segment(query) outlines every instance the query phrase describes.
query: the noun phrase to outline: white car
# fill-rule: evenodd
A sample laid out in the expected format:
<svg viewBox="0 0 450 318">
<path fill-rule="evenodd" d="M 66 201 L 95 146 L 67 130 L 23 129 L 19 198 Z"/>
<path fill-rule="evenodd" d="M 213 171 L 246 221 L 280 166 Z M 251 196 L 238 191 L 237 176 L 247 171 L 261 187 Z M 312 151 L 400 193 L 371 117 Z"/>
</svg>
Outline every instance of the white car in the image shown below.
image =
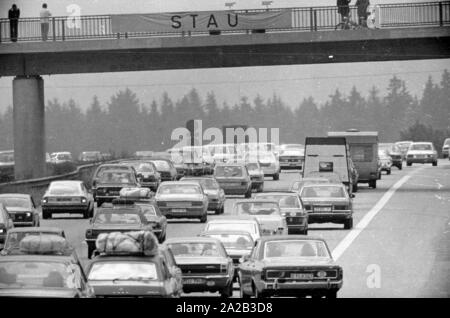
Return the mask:
<svg viewBox="0 0 450 318">
<path fill-rule="evenodd" d="M 241 231 L 249 233 L 254 241 L 255 241 L 261 237 L 263 232 L 260 224 L 255 217 L 233 216 L 235 217 L 228 217 L 218 218 L 213 220 L 209 220 L 202 232 L 225 231 L 231 231 L 229 230 L 237 231 Z"/>
<path fill-rule="evenodd" d="M 407 152 L 406 157 L 407 166 L 411 166 L 413 162 L 414 163 L 432 163 L 433 166 L 437 166 L 437 152 L 431 142 L 413 142 L 410 146 Z"/>
<path fill-rule="evenodd" d="M 51 161 L 51 163 L 58 164 L 68 162 L 73 162 L 73 158 L 71 153 L 69 152 L 55 152 L 50 155 Z"/>
<path fill-rule="evenodd" d="M 245 161 L 250 162 L 257 161 L 263 171 L 265 176 L 271 176 L 275 180 L 279 180 L 279 175 L 281 170 L 279 161 L 273 152 L 252 152 L 246 154 Z"/>
</svg>

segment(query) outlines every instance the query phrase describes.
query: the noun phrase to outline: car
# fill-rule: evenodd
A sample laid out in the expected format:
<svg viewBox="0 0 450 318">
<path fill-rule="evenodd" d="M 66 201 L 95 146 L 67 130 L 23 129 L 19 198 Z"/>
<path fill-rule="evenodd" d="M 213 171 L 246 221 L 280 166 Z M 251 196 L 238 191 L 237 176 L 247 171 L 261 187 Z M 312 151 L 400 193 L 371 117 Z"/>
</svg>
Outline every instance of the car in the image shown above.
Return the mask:
<svg viewBox="0 0 450 318">
<path fill-rule="evenodd" d="M 143 231 L 148 231 L 155 232 L 155 236 L 163 231 L 156 231 L 156 223 L 154 220 L 154 216 L 155 208 L 152 209 L 149 205 L 120 202 L 124 199 L 117 199 L 109 206 L 103 206 L 97 210 L 96 214 L 90 221 L 89 227 L 85 233 L 85 238 L 88 248 L 88 253 L 87 257 L 90 258 L 95 254 L 96 248 L 95 244 L 99 234 L 104 233 L 120 232 Z M 160 233 L 159 240 L 162 242 L 165 238 L 165 231 L 162 237 Z"/>
<path fill-rule="evenodd" d="M 449 151 L 450 153 L 450 138 L 446 138 L 443 144 L 442 150 L 442 154 L 443 158 L 449 158 L 450 161 Z"/>
<path fill-rule="evenodd" d="M 66 152 L 55 152 L 50 154 L 51 162 L 51 163 L 55 164 L 59 164 L 69 162 L 74 162 L 72 155 L 70 152 L 64 151 Z"/>
<path fill-rule="evenodd" d="M 381 167 L 381 171 L 386 171 L 386 172 L 389 176 L 391 173 L 391 168 L 393 164 L 393 163 L 391 158 L 386 151 L 382 150 L 380 150 L 378 154 Z"/>
<path fill-rule="evenodd" d="M 286 234 L 288 229 L 286 220 L 281 213 L 281 211 L 278 200 L 273 200 L 253 199 L 251 200 L 243 200 L 235 202 L 231 214 L 238 216 L 252 216 L 256 218 L 262 229 L 263 234 L 267 235 Z"/>
<path fill-rule="evenodd" d="M 320 238 L 313 238 L 302 236 L 293 236 L 276 236 L 264 237 L 258 240 L 250 256 L 244 257 L 239 267 L 240 283 L 240 298 L 247 298 L 253 296 L 260 298 L 274 296 L 304 297 L 306 296 L 336 298 L 339 290 L 343 284 L 343 268 L 334 262 L 328 247 L 326 241 Z"/>
<path fill-rule="evenodd" d="M 261 225 L 255 217 L 251 216 L 227 216 L 216 219 L 208 221 L 203 230 L 203 232 L 228 231 L 240 231 L 249 233 L 254 241 L 255 241 L 264 234 Z"/>
<path fill-rule="evenodd" d="M 95 199 L 97 203 L 97 207 L 99 207 L 105 202 L 110 202 L 114 199 L 119 198 L 121 189 L 124 188 L 132 188 L 141 187 L 141 185 L 137 179 L 136 180 L 136 175 L 133 171 L 120 169 L 121 170 L 107 170 L 101 174 L 96 183 L 96 192 Z"/>
<path fill-rule="evenodd" d="M 302 189 L 300 195 L 302 199 L 304 206 L 308 213 L 308 223 L 333 223 L 344 224 L 344 229 L 351 229 L 353 226 L 353 206 L 352 197 L 355 195 L 350 195 L 347 191 L 346 187 L 341 183 L 331 183 L 329 184 L 325 184 L 305 185 Z"/>
<path fill-rule="evenodd" d="M 103 160 L 101 153 L 102 152 L 96 151 L 84 151 L 86 152 L 83 152 L 79 155 L 78 160 L 79 162 L 86 163 L 97 162 Z"/>
<path fill-rule="evenodd" d="M 246 166 L 251 179 L 252 185 L 252 189 L 256 189 L 257 192 L 263 192 L 264 190 L 264 172 L 257 161 L 253 162 L 248 162 L 245 164 Z"/>
<path fill-rule="evenodd" d="M 410 146 L 407 152 L 406 156 L 406 160 L 407 166 L 411 166 L 414 163 L 432 163 L 433 166 L 437 166 L 438 162 L 437 157 L 437 152 L 434 147 L 433 143 L 429 142 L 413 142 Z"/>
<path fill-rule="evenodd" d="M 155 192 L 159 186 L 161 182 L 161 177 L 155 166 L 153 162 L 141 160 L 126 161 L 125 160 L 120 162 L 123 164 L 132 166 L 135 170 L 137 174 L 137 178 L 141 185 L 141 187 L 149 188 L 151 190 Z"/>
<path fill-rule="evenodd" d="M 20 251 L 17 253 L 0 256 L 0 297 L 28 297 L 62 298 L 91 298 L 95 296 L 93 288 L 89 284 L 80 262 L 73 248 L 69 245 L 65 239 L 59 236 L 49 234 L 37 236 L 31 235 L 22 239 L 20 243 Z"/>
<path fill-rule="evenodd" d="M 289 190 L 295 192 L 299 193 L 304 185 L 309 184 L 313 184 L 330 183 L 330 181 L 328 178 L 320 177 L 304 177 L 306 178 L 301 178 L 301 179 L 292 183 Z"/>
<path fill-rule="evenodd" d="M 108 241 L 104 244 L 114 247 L 110 248 L 107 247 L 103 250 L 89 262 L 86 270 L 89 283 L 93 286 L 95 293 L 97 297 L 160 297 L 169 298 L 178 297 L 182 294 L 181 271 L 176 267 L 173 255 L 168 248 L 160 248 L 155 241 L 148 250 L 144 246 L 147 239 L 141 240 L 139 235 L 145 235 L 145 231 L 141 232 L 128 233 L 131 235 L 123 235 L 123 233 L 113 233 L 105 239 Z M 120 244 L 124 245 L 124 241 L 131 242 L 131 246 L 140 246 L 137 251 L 132 249 L 120 248 Z M 117 236 L 122 242 L 118 243 Z M 100 245 L 98 241 L 96 245 Z"/>
<path fill-rule="evenodd" d="M 250 255 L 254 245 L 254 241 L 250 233 L 244 231 L 223 230 L 219 231 L 209 231 L 203 232 L 198 236 L 204 237 L 208 237 L 217 239 L 221 241 L 228 255 L 232 260 L 235 268 L 234 275 L 234 281 L 238 280 L 238 271 L 239 261 L 242 257 Z"/>
<path fill-rule="evenodd" d="M 398 148 L 402 156 L 402 160 L 406 160 L 406 154 L 409 148 L 409 146 L 414 142 L 412 141 L 397 141 L 399 142 L 395 142 L 395 144 Z"/>
<path fill-rule="evenodd" d="M 284 144 L 280 146 L 279 157 L 279 161 L 281 169 L 302 169 L 305 156 L 304 150 L 304 146 L 300 144 Z"/>
<path fill-rule="evenodd" d="M 274 153 L 270 152 L 251 152 L 246 154 L 245 161 L 257 161 L 260 165 L 260 166 L 264 173 L 264 176 L 268 176 L 273 178 L 273 180 L 279 180 L 279 175 L 281 170 L 279 162 Z"/>
<path fill-rule="evenodd" d="M 232 296 L 233 288 L 234 268 L 232 260 L 228 255 L 223 245 L 218 239 L 205 237 L 182 237 L 178 238 L 172 238 L 167 240 L 166 244 L 172 252 L 178 266 L 182 272 L 184 293 L 199 292 L 219 292 L 221 296 L 227 298 Z"/>
<path fill-rule="evenodd" d="M 247 198 L 250 198 L 252 193 L 252 181 L 247 169 L 244 164 L 227 164 L 220 163 L 216 165 L 214 171 L 214 176 L 225 193 L 227 195 L 243 195 Z"/>
<path fill-rule="evenodd" d="M 161 177 L 161 181 L 175 181 L 177 178 L 178 173 L 173 163 L 170 159 L 162 158 L 157 157 L 159 158 L 152 157 L 149 161 L 153 162 L 157 170 Z"/>
<path fill-rule="evenodd" d="M 113 164 L 101 164 L 95 171 L 92 178 L 92 189 L 95 201 L 96 199 L 96 194 L 97 184 L 100 178 L 103 174 L 104 173 L 108 171 L 116 171 L 118 170 L 127 171 L 135 174 L 135 178 L 137 179 L 137 175 L 136 171 L 133 166 L 122 164 L 115 163 Z"/>
<path fill-rule="evenodd" d="M 0 203 L 3 203 L 12 219 L 15 227 L 20 226 L 27 226 L 38 227 L 40 223 L 39 213 L 33 200 L 32 196 L 28 194 L 9 193 L 7 194 L 0 194 Z"/>
<path fill-rule="evenodd" d="M 168 219 L 173 218 L 198 218 L 202 224 L 207 221 L 207 213 L 209 201 L 208 197 L 205 193 L 202 186 L 197 181 L 166 181 L 161 184 L 155 196 L 155 199 L 160 210 Z"/>
<path fill-rule="evenodd" d="M 254 199 L 270 200 L 274 200 L 278 201 L 281 212 L 281 214 L 285 219 L 287 224 L 288 234 L 301 234 L 308 235 L 308 215 L 298 194 L 299 193 L 293 192 L 280 191 L 278 192 L 269 192 L 257 194 Z"/>
<path fill-rule="evenodd" d="M 396 144 L 392 143 L 379 143 L 378 148 L 379 146 L 379 151 L 384 151 L 392 160 L 392 166 L 396 167 L 400 170 L 402 170 L 402 166 L 403 162 L 402 154 L 400 149 Z"/>
<path fill-rule="evenodd" d="M 212 156 L 204 156 L 204 151 L 201 146 L 194 147 L 182 147 L 182 160 L 184 167 L 184 175 L 189 176 L 201 176 L 211 174 L 213 171 L 213 167 L 214 161 Z M 205 152 L 207 152 L 206 148 Z"/>
<path fill-rule="evenodd" d="M 9 150 L 5 151 L 0 151 L 0 182 L 9 182 L 14 180 L 14 168 L 15 164 L 14 155 L 14 151 L 12 150 Z"/>
<path fill-rule="evenodd" d="M 65 238 L 65 233 L 62 229 L 54 227 L 20 227 L 14 228 L 9 230 L 5 238 L 4 247 L 1 253 L 2 255 L 11 254 L 20 249 L 20 241 L 24 238 L 31 235 L 54 235 L 59 236 Z"/>
<path fill-rule="evenodd" d="M 167 221 L 166 217 L 162 214 L 153 197 L 149 189 L 145 188 L 123 188 L 120 193 L 120 198 L 112 201 L 112 206 L 120 207 L 121 206 L 135 205 L 140 208 L 141 208 L 142 212 L 147 220 L 153 227 L 152 232 L 158 239 L 160 243 L 164 242 L 166 237 L 167 229 Z"/>
<path fill-rule="evenodd" d="M 94 198 L 83 182 L 84 181 L 72 180 L 64 180 L 60 181 L 52 181 L 45 192 L 41 200 L 42 214 L 43 219 L 53 218 L 53 214 L 65 213 L 70 214 L 82 214 L 84 218 L 92 217 L 94 213 Z"/>
<path fill-rule="evenodd" d="M 202 177 L 184 177 L 179 181 L 196 181 L 200 183 L 204 191 L 208 198 L 208 211 L 215 211 L 215 214 L 224 214 L 225 198 L 225 194 L 224 190 L 220 187 L 219 183 L 216 181 L 214 177 L 210 176 L 204 176 Z"/>
<path fill-rule="evenodd" d="M 169 247 L 164 243 L 163 244 L 159 244 L 159 253 L 166 263 L 169 269 L 170 274 L 171 274 L 175 281 L 175 289 L 176 293 L 175 294 L 180 297 L 183 291 L 182 274 L 181 270 L 176 263 L 175 257 Z"/>
<path fill-rule="evenodd" d="M 5 207 L 3 203 L 0 203 L 0 248 L 3 248 L 7 234 L 10 230 L 14 228 L 14 224 L 12 219 L 8 212 L 7 208 Z"/>
</svg>

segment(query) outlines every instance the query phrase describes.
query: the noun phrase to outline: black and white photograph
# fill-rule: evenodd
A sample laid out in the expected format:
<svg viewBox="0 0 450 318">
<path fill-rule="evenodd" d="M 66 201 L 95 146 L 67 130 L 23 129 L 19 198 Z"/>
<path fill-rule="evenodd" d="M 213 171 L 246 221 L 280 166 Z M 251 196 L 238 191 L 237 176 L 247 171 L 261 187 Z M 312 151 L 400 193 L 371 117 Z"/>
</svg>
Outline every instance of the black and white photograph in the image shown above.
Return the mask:
<svg viewBox="0 0 450 318">
<path fill-rule="evenodd" d="M 278 315 L 283 309 L 280 301 L 294 309 L 315 299 L 406 299 L 450 298 L 450 0 L 0 0 L 0 298 L 177 298 L 166 305 L 167 314 L 259 313 Z"/>
</svg>

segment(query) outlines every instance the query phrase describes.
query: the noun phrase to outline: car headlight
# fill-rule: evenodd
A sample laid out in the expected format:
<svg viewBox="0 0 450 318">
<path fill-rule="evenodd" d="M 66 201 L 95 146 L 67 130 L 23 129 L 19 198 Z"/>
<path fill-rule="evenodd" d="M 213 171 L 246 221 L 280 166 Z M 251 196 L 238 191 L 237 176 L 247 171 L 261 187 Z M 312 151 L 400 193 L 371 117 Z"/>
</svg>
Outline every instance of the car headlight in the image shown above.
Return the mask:
<svg viewBox="0 0 450 318">
<path fill-rule="evenodd" d="M 319 271 L 318 273 L 317 271 L 317 276 L 320 278 L 325 278 L 327 275 L 328 274 L 324 271 Z"/>
<path fill-rule="evenodd" d="M 47 198 L 43 198 L 42 201 L 42 203 L 47 203 L 48 201 L 48 199 Z"/>
<path fill-rule="evenodd" d="M 30 211 L 29 213 L 28 211 L 26 214 L 26 217 L 30 217 L 31 215 Z"/>
<path fill-rule="evenodd" d="M 3 233 L 4 231 L 4 229 L 0 229 L 0 233 Z"/>
</svg>

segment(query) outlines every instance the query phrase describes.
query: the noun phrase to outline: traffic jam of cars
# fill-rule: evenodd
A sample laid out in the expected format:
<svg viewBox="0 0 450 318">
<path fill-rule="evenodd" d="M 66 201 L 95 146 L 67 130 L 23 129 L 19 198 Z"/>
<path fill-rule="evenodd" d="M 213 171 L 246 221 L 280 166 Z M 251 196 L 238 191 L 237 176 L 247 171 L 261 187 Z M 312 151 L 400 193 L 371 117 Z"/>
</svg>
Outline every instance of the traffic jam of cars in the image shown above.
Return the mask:
<svg viewBox="0 0 450 318">
<path fill-rule="evenodd" d="M 38 202 L 32 194 L 0 193 L 0 296 L 25 297 L 186 297 L 193 293 L 213 293 L 225 298 L 232 297 L 235 290 L 241 298 L 256 297 L 317 297 L 336 298 L 344 282 L 343 268 L 335 262 L 326 241 L 311 234 L 310 228 L 319 223 L 340 223 L 346 231 L 353 228 L 353 202 L 360 182 L 374 189 L 383 171 L 388 175 L 394 172 L 393 167 L 401 170 L 405 161 L 407 166 L 418 163 L 437 165 L 437 151 L 431 142 L 378 143 L 377 132 L 363 132 L 352 129 L 344 132 L 331 132 L 325 137 L 307 137 L 304 144 L 229 144 L 176 148 L 163 152 L 139 151 L 133 158 L 109 163 L 98 163 L 89 180 L 57 180 L 50 183 Z M 89 222 L 82 236 L 87 248 L 87 255 L 78 255 L 63 230 L 57 227 L 41 226 L 42 219 L 50 219 L 59 214 L 79 214 Z M 195 236 L 170 237 L 167 232 L 172 222 L 186 222 L 197 219 L 202 228 Z M 265 190 L 264 184 L 268 177 L 275 182 L 283 177 L 282 170 L 294 169 L 297 179 L 284 190 Z M 93 151 L 80 154 L 80 161 L 98 161 L 102 153 Z M 59 153 L 51 157 L 61 161 L 70 156 L 65 153 Z M 449 138 L 443 146 L 443 154 L 448 156 Z M 80 257 L 87 259 L 87 264 L 82 264 Z M 209 212 L 215 217 L 208 220 Z"/>
</svg>

